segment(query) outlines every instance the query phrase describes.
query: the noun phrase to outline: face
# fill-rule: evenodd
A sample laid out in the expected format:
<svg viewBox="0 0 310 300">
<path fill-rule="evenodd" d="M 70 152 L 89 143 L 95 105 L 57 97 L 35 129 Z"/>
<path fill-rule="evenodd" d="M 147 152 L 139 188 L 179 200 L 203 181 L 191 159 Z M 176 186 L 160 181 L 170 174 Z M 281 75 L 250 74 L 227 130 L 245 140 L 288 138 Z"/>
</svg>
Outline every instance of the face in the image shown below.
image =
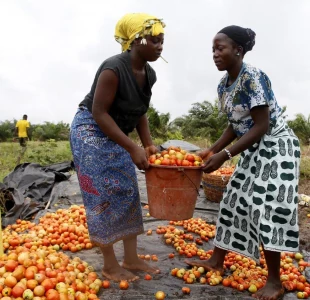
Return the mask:
<svg viewBox="0 0 310 300">
<path fill-rule="evenodd" d="M 214 37 L 213 41 L 213 45 L 212 49 L 213 53 L 213 59 L 215 63 L 215 64 L 219 71 L 223 71 L 231 69 L 241 58 L 242 56 L 242 52 L 237 45 L 229 38 L 224 34 L 223 33 L 219 33 Z M 237 54 L 239 51 L 240 55 L 238 56 Z"/>
<path fill-rule="evenodd" d="M 164 38 L 164 34 L 159 34 L 161 35 L 153 36 L 149 35 L 145 36 L 147 43 L 146 45 L 141 44 L 141 39 L 138 39 L 136 45 L 140 55 L 147 61 L 151 61 L 149 62 L 155 61 L 159 58 L 163 49 Z"/>
</svg>

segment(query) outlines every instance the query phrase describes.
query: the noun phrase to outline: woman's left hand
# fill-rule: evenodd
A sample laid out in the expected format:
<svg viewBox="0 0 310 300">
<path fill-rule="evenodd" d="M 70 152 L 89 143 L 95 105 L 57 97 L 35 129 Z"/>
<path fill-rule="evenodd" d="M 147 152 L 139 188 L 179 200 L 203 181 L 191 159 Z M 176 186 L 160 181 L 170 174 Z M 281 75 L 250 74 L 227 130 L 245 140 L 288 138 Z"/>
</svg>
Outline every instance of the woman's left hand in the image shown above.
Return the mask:
<svg viewBox="0 0 310 300">
<path fill-rule="evenodd" d="M 146 153 L 148 159 L 151 155 L 158 153 L 159 152 L 160 152 L 158 148 L 154 145 L 152 145 L 144 148 Z"/>
<path fill-rule="evenodd" d="M 228 158 L 226 153 L 224 151 L 220 151 L 220 152 L 213 155 L 202 165 L 202 168 L 203 172 L 208 173 L 210 173 L 220 168 L 223 164 Z"/>
</svg>

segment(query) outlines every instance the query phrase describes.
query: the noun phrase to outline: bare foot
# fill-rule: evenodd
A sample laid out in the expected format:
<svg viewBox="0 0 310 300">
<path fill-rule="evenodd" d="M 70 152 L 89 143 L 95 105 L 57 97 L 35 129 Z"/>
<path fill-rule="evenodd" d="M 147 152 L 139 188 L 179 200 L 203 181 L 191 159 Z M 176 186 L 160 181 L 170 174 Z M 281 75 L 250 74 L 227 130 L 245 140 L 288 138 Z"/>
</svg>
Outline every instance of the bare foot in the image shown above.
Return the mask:
<svg viewBox="0 0 310 300">
<path fill-rule="evenodd" d="M 103 276 L 111 280 L 118 282 L 122 280 L 133 281 L 134 281 L 140 278 L 139 277 L 121 267 L 122 266 L 118 266 L 113 268 L 107 269 L 103 269 L 102 272 Z"/>
<path fill-rule="evenodd" d="M 160 273 L 160 270 L 157 268 L 151 266 L 141 259 L 137 258 L 137 260 L 129 263 L 124 261 L 122 265 L 124 268 L 134 270 L 139 270 L 144 271 L 148 273 L 152 273 L 155 274 Z"/>
<path fill-rule="evenodd" d="M 218 272 L 222 275 L 224 274 L 224 270 L 223 266 L 219 266 L 219 264 L 215 261 L 213 262 L 211 258 L 210 259 L 205 261 L 199 260 L 190 260 L 186 259 L 185 262 L 187 264 L 191 266 L 203 267 L 204 268 L 209 271 Z"/>
<path fill-rule="evenodd" d="M 261 300 L 278 300 L 283 298 L 284 293 L 284 289 L 281 283 L 267 282 L 266 285 L 261 289 L 254 295 L 252 296 L 254 297 Z"/>
</svg>

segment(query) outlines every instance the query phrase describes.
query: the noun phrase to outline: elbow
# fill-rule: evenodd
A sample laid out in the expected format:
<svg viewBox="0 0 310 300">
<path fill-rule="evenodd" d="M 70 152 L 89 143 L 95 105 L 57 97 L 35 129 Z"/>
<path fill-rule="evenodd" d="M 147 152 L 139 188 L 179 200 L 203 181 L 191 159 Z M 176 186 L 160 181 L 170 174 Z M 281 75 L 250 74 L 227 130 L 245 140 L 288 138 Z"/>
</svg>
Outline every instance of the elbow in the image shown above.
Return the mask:
<svg viewBox="0 0 310 300">
<path fill-rule="evenodd" d="M 102 112 L 97 111 L 99 110 L 93 109 L 92 113 L 93 117 L 97 124 L 99 124 L 103 118 L 104 119 L 105 119 L 104 116 L 107 113 L 105 112 L 100 111 Z"/>
<path fill-rule="evenodd" d="M 260 135 L 263 136 L 268 132 L 269 128 L 269 123 L 263 123 L 265 124 L 260 124 L 259 127 Z"/>
</svg>

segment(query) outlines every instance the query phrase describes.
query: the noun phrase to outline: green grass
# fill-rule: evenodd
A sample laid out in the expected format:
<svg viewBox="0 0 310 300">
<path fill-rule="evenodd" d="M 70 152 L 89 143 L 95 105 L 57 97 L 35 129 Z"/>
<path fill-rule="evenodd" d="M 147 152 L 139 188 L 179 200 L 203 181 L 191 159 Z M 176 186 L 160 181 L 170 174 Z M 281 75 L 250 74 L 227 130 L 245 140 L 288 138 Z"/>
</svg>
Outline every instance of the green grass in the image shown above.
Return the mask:
<svg viewBox="0 0 310 300">
<path fill-rule="evenodd" d="M 69 142 L 67 141 L 56 142 L 52 140 L 45 142 L 28 142 L 27 147 L 24 153 L 22 153 L 22 147 L 20 147 L 18 142 L 6 143 L 0 143 L 0 182 L 3 182 L 3 178 L 11 172 L 20 163 L 38 163 L 43 166 L 64 161 L 72 160 L 72 156 Z"/>
</svg>

